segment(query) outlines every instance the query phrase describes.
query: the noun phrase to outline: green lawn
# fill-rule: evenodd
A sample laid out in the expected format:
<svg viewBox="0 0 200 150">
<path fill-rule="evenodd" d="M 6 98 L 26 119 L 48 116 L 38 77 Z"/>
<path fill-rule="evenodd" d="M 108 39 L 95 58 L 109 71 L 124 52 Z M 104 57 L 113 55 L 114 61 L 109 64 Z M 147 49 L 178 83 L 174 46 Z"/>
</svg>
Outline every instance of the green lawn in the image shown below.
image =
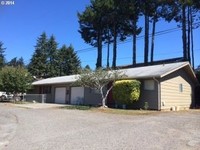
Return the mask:
<svg viewBox="0 0 200 150">
<path fill-rule="evenodd" d="M 96 112 L 108 113 L 113 114 L 131 115 L 147 115 L 155 113 L 153 114 L 155 114 L 159 112 L 160 111 L 144 110 L 132 110 L 122 109 L 108 108 L 96 107 L 86 106 L 74 105 L 71 105 L 62 107 L 60 108 L 64 109 L 68 109 L 83 110 L 91 111 Z"/>
</svg>

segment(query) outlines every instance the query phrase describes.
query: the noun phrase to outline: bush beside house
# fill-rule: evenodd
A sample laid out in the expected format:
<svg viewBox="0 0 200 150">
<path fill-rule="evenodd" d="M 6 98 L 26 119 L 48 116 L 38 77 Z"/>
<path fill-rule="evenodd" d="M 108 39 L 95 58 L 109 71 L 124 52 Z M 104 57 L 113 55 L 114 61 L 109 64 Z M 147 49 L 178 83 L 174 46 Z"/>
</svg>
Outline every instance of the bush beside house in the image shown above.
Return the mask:
<svg viewBox="0 0 200 150">
<path fill-rule="evenodd" d="M 115 100 L 118 105 L 125 105 L 129 106 L 134 103 L 134 102 L 139 100 L 140 94 L 140 83 L 141 85 L 140 81 L 134 80 L 119 80 L 121 81 L 117 81 L 114 83 L 113 92 L 112 90 L 114 100 Z"/>
</svg>

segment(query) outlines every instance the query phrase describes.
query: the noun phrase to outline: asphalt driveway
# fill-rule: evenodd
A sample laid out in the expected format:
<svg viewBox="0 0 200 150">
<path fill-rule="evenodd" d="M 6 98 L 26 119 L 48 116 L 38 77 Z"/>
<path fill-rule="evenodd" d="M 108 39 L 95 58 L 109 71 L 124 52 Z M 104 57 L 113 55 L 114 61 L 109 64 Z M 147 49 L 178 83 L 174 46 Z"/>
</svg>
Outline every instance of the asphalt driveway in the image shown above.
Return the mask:
<svg viewBox="0 0 200 150">
<path fill-rule="evenodd" d="M 7 150 L 74 150 L 80 149 L 91 150 L 102 150 L 106 149 L 115 150 L 163 150 L 188 150 L 200 150 L 200 111 L 178 112 L 161 113 L 149 115 L 141 115 L 137 116 L 109 114 L 98 112 L 60 109 L 56 108 L 34 109 L 21 108 L 8 104 L 0 103 L 0 149 Z"/>
</svg>

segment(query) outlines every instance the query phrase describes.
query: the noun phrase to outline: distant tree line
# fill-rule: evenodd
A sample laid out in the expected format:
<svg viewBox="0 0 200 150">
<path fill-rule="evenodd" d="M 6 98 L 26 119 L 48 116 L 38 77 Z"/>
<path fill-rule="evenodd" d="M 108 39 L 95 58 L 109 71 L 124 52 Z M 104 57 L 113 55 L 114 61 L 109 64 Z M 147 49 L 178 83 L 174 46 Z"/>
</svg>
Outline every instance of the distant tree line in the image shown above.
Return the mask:
<svg viewBox="0 0 200 150">
<path fill-rule="evenodd" d="M 16 57 L 7 62 L 5 56 L 5 52 L 6 48 L 4 46 L 3 42 L 0 41 L 0 91 L 10 92 L 14 94 L 27 92 L 31 88 L 31 84 L 34 78 L 39 78 L 37 79 L 59 76 L 75 74 L 79 73 L 81 67 L 81 63 L 72 45 L 68 46 L 64 45 L 60 48 L 58 48 L 58 44 L 55 39 L 53 35 L 48 39 L 46 33 L 42 33 L 40 37 L 38 37 L 35 48 L 35 50 L 32 56 L 29 64 L 25 64 L 23 59 L 21 56 L 19 59 Z M 86 66 L 87 69 L 90 69 L 90 66 Z"/>
<path fill-rule="evenodd" d="M 112 44 L 113 50 L 113 54 L 112 67 L 115 68 L 117 59 L 117 42 L 123 41 L 129 37 L 132 37 L 132 63 L 133 65 L 137 63 L 137 36 L 142 33 L 142 30 L 144 30 L 144 63 L 147 64 L 154 61 L 154 51 L 156 28 L 157 21 L 164 20 L 167 22 L 176 21 L 179 27 L 181 27 L 182 31 L 183 55 L 183 59 L 189 61 L 194 65 L 193 38 L 193 29 L 197 28 L 200 25 L 195 23 L 198 18 L 200 7 L 200 0 L 133 0 L 91 0 L 90 5 L 86 7 L 84 11 L 78 14 L 79 23 L 80 27 L 79 31 L 84 41 L 89 44 L 97 48 L 97 56 L 96 67 L 102 67 L 102 45 L 107 43 L 107 67 L 109 67 L 109 62 L 110 44 Z M 139 26 L 138 21 L 140 19 L 144 19 L 144 26 Z M 150 33 L 150 25 L 152 25 L 152 30 Z"/>
<path fill-rule="evenodd" d="M 38 78 L 45 78 L 59 76 L 67 75 L 76 74 L 78 73 L 80 68 L 81 68 L 81 63 L 74 49 L 71 44 L 68 48 L 65 44 L 60 48 L 58 48 L 58 44 L 55 39 L 53 35 L 48 39 L 46 35 L 46 33 L 42 33 L 40 37 L 37 40 L 34 53 L 32 57 L 28 66 L 28 69 L 30 73 Z"/>
<path fill-rule="evenodd" d="M 0 69 L 1 69 L 5 66 L 10 66 L 15 67 L 20 66 L 21 67 L 25 67 L 25 65 L 23 57 L 20 57 L 19 59 L 16 57 L 12 59 L 9 61 L 6 60 L 5 56 L 5 52 L 6 48 L 4 46 L 3 42 L 0 41 Z"/>
</svg>

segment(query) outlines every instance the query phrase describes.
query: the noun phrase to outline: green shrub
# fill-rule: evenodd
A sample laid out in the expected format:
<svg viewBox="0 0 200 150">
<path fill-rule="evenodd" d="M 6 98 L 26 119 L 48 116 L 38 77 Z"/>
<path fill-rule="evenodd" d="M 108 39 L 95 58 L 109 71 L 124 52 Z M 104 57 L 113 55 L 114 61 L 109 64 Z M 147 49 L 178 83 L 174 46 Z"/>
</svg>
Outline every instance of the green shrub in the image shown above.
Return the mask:
<svg viewBox="0 0 200 150">
<path fill-rule="evenodd" d="M 134 102 L 139 100 L 140 92 L 140 82 L 136 80 L 119 80 L 121 81 L 116 81 L 114 84 L 113 90 L 112 94 L 113 92 L 113 96 L 114 100 L 118 103 L 116 104 L 126 104 L 128 105 L 133 103 Z"/>
</svg>

